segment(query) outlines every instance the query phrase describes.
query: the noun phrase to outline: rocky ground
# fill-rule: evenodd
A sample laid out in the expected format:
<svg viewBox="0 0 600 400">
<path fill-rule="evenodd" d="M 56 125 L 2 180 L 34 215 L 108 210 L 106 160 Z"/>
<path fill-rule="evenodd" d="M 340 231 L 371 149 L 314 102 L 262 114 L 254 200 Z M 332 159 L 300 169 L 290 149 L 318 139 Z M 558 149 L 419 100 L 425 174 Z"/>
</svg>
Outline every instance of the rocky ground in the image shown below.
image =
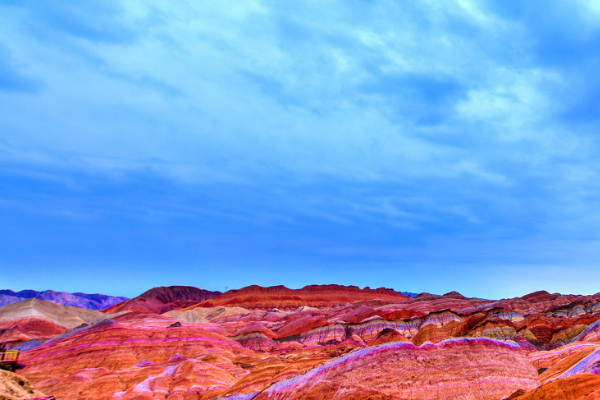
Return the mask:
<svg viewBox="0 0 600 400">
<path fill-rule="evenodd" d="M 0 370 L 0 400 L 18 400 L 42 397 L 45 395 L 34 388 L 28 380 L 24 377 L 8 371 Z"/>
<path fill-rule="evenodd" d="M 232 399 L 591 399 L 600 397 L 600 294 L 589 296 L 562 295 L 538 292 L 519 298 L 496 300 L 469 299 L 455 292 L 440 296 L 425 294 L 412 298 L 388 289 L 374 289 L 326 285 L 293 290 L 282 287 L 263 288 L 255 286 L 220 294 L 179 287 L 155 288 L 145 294 L 99 313 L 86 314 L 37 300 L 19 309 L 19 303 L 0 308 L 0 322 L 13 328 L 0 328 L 0 341 L 22 348 L 21 362 L 28 366 L 19 372 L 40 390 L 59 399 L 139 399 Z"/>
</svg>

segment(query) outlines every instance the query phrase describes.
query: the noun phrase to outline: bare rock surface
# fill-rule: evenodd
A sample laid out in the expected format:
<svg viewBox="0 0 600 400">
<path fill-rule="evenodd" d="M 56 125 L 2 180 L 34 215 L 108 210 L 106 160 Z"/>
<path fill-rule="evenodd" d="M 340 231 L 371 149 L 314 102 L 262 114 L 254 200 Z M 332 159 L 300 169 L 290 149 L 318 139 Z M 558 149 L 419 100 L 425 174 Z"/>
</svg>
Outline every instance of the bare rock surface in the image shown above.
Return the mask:
<svg viewBox="0 0 600 400">
<path fill-rule="evenodd" d="M 24 377 L 20 375 L 7 371 L 0 370 L 0 400 L 20 400 L 38 397 L 44 397 L 45 395 L 41 392 L 33 387 L 29 381 Z"/>
<path fill-rule="evenodd" d="M 361 289 L 354 286 L 326 285 L 315 285 L 307 286 L 301 289 L 290 289 L 284 286 L 262 287 L 256 285 L 236 290 L 231 290 L 211 300 L 205 302 L 200 305 L 204 307 L 227 306 L 238 306 L 246 308 L 259 308 L 268 309 L 272 308 L 287 309 L 294 309 L 301 306 L 318 307 L 330 307 L 363 300 L 377 299 L 389 302 L 393 302 L 407 299 L 404 295 L 391 289 L 382 288 L 374 289 L 367 288 Z"/>
<path fill-rule="evenodd" d="M 250 311 L 241 307 L 222 307 L 205 308 L 199 307 L 189 310 L 172 310 L 164 313 L 164 315 L 178 320 L 184 322 L 190 322 L 194 323 L 199 322 L 209 322 L 215 319 L 220 318 L 238 315 L 242 315 L 250 313 Z"/>
<path fill-rule="evenodd" d="M 40 339 L 45 340 L 56 336 L 70 329 L 83 325 L 94 324 L 111 317 L 99 311 L 61 305 L 48 301 L 32 298 L 0 307 L 0 342 L 14 346 L 31 340 Z"/>
<path fill-rule="evenodd" d="M 167 287 L 156 287 L 149 290 L 136 297 L 117 304 L 104 310 L 107 313 L 114 313 L 126 311 L 151 312 L 159 314 L 167 312 L 171 310 L 184 308 L 218 296 L 221 292 L 205 290 L 190 286 L 171 286 Z"/>
<path fill-rule="evenodd" d="M 0 342 L 11 345 L 26 340 L 20 359 L 26 366 L 21 373 L 45 393 L 56 396 L 58 400 L 125 400 L 156 399 L 187 400 L 272 398 L 425 399 L 433 398 L 486 399 L 518 398 L 559 398 L 570 390 L 583 396 L 596 396 L 594 377 L 600 373 L 600 294 L 588 296 L 564 295 L 537 292 L 520 298 L 493 300 L 465 297 L 453 291 L 442 296 L 424 294 L 410 298 L 390 289 L 373 289 L 321 284 L 294 290 L 279 286 L 268 288 L 253 286 L 202 300 L 206 294 L 201 289 L 185 287 L 156 288 L 113 308 L 118 314 L 94 312 L 83 314 L 56 305 L 48 306 L 39 300 L 31 301 L 33 308 L 11 306 L 0 313 L 5 329 L 0 332 Z M 45 340 L 31 340 L 37 335 Z"/>
<path fill-rule="evenodd" d="M 595 400 L 600 399 L 600 376 L 594 374 L 587 373 L 580 374 L 570 377 L 558 379 L 545 384 L 531 392 L 520 395 L 514 395 L 508 398 L 511 400 Z"/>
<path fill-rule="evenodd" d="M 393 343 L 360 349 L 315 368 L 304 374 L 278 382 L 255 396 L 253 400 L 280 399 L 431 399 L 500 399 L 519 389 L 536 389 L 539 384 L 538 375 L 518 346 L 486 339 L 448 340 L 438 345 L 427 345 L 420 347 L 405 343 Z"/>
</svg>

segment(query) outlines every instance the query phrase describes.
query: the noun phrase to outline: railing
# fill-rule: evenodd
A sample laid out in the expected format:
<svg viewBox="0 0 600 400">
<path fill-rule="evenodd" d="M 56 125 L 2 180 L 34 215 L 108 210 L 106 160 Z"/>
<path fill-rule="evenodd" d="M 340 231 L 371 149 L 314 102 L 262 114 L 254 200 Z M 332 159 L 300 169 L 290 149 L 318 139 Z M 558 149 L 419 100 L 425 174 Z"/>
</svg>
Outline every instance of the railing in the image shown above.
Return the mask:
<svg viewBox="0 0 600 400">
<path fill-rule="evenodd" d="M 16 363 L 18 360 L 20 352 L 20 350 L 7 350 L 9 351 L 0 352 L 0 362 L 9 363 Z"/>
</svg>

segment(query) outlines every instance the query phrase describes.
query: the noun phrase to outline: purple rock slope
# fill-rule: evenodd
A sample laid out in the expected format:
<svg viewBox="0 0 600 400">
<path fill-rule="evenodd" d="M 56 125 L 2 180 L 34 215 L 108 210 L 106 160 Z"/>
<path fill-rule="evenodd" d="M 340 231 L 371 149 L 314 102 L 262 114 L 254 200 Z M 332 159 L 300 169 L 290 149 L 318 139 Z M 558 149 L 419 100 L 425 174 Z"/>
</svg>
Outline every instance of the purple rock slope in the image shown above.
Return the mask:
<svg viewBox="0 0 600 400">
<path fill-rule="evenodd" d="M 0 290 L 0 306 L 2 306 L 27 299 L 34 298 L 50 301 L 58 304 L 95 310 L 103 309 L 124 301 L 129 299 L 125 297 L 118 297 L 101 294 L 71 293 L 65 292 L 59 292 L 51 290 L 40 291 L 26 290 L 15 292 L 11 290 Z"/>
</svg>

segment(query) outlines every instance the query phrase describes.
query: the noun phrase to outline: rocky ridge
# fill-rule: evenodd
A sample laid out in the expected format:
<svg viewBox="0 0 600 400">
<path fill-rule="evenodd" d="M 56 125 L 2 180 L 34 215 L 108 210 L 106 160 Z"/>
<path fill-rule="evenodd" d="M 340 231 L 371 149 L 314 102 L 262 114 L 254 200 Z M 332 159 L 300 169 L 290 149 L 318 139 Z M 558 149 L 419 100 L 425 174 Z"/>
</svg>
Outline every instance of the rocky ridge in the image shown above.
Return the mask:
<svg viewBox="0 0 600 400">
<path fill-rule="evenodd" d="M 600 371 L 600 294 L 589 296 L 564 295 L 538 292 L 519 298 L 496 300 L 467 298 L 455 292 L 440 296 L 424 294 L 408 298 L 389 290 L 346 288 L 340 285 L 299 289 L 250 287 L 194 303 L 182 292 L 174 290 L 164 297 L 167 311 L 161 313 L 135 307 L 118 315 L 107 315 L 105 320 L 73 328 L 23 353 L 24 375 L 43 391 L 63 399 L 212 399 L 216 398 L 261 399 L 305 398 L 350 399 L 430 399 L 433 392 L 440 399 L 552 398 L 557 390 L 568 388 L 577 396 L 600 395 L 595 378 Z M 481 391 L 467 390 L 474 385 Z"/>
<path fill-rule="evenodd" d="M 47 340 L 79 326 L 94 324 L 112 317 L 99 311 L 61 305 L 35 298 L 25 300 L 0 307 L 0 341 L 13 347 L 34 340 Z"/>
<path fill-rule="evenodd" d="M 404 295 L 391 289 L 382 288 L 374 289 L 367 288 L 361 289 L 355 286 L 325 285 L 310 285 L 300 289 L 290 289 L 284 286 L 262 287 L 255 285 L 236 290 L 231 290 L 213 299 L 202 303 L 196 306 L 203 307 L 228 306 L 237 306 L 250 309 L 259 308 L 265 309 L 274 308 L 289 310 L 304 306 L 315 307 L 331 307 L 356 301 L 378 299 L 385 302 L 393 302 L 407 299 Z"/>
<path fill-rule="evenodd" d="M 173 310 L 195 305 L 206 300 L 219 296 L 222 292 L 214 291 L 210 291 L 189 286 L 171 286 L 169 287 L 159 287 L 153 288 L 136 297 L 114 305 L 103 310 L 105 313 L 115 313 L 127 311 L 150 312 L 159 314 Z"/>
</svg>

